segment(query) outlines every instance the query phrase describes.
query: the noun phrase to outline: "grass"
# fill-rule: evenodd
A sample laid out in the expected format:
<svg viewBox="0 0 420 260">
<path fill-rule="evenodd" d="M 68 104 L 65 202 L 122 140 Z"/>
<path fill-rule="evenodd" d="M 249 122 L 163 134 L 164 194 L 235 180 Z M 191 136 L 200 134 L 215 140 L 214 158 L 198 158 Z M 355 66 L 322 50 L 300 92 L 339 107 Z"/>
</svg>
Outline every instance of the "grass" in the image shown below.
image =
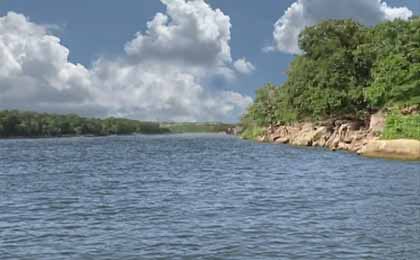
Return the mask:
<svg viewBox="0 0 420 260">
<path fill-rule="evenodd" d="M 388 116 L 386 120 L 384 132 L 382 137 L 385 139 L 415 139 L 420 140 L 420 115 L 403 115 L 399 113 L 393 113 Z"/>
</svg>

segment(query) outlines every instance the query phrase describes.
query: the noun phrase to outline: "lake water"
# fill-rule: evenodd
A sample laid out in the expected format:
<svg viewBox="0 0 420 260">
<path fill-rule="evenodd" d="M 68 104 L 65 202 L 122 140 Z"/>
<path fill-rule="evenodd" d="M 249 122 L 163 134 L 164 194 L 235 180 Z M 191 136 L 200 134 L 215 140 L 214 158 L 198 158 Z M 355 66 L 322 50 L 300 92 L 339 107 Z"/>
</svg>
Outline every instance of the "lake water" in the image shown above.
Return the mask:
<svg viewBox="0 0 420 260">
<path fill-rule="evenodd" d="M 124 137 L 17 140 L 0 140 L 0 259 L 96 259 L 236 259 L 240 260 L 273 259 L 420 259 L 420 163 L 369 159 L 346 153 L 335 153 L 318 149 L 295 148 L 283 145 L 258 144 L 223 135 L 203 135 L 131 136 Z"/>
</svg>

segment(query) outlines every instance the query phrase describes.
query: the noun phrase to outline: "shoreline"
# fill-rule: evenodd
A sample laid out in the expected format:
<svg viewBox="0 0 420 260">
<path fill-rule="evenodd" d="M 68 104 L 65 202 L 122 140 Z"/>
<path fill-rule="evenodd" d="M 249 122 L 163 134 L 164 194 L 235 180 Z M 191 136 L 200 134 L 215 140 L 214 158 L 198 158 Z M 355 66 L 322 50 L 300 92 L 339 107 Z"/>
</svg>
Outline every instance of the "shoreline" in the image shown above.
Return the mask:
<svg viewBox="0 0 420 260">
<path fill-rule="evenodd" d="M 380 138 L 383 129 L 382 124 L 383 120 L 377 120 L 373 118 L 369 127 L 361 125 L 360 122 L 344 121 L 337 121 L 331 124 L 323 123 L 298 123 L 290 125 L 267 127 L 264 129 L 263 134 L 255 138 L 256 142 L 279 144 L 286 144 L 294 146 L 315 147 L 325 148 L 332 151 L 342 150 L 358 154 L 365 157 L 412 161 L 420 161 L 420 141 L 412 139 L 395 139 L 385 140 Z"/>
</svg>

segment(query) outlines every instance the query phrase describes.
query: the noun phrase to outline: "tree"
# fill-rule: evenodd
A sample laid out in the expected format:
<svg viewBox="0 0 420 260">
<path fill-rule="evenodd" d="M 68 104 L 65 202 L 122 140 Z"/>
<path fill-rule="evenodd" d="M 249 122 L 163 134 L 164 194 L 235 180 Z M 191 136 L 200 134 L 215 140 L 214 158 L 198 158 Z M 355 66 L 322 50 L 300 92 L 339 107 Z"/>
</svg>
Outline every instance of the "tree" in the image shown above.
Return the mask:
<svg viewBox="0 0 420 260">
<path fill-rule="evenodd" d="M 420 104 L 420 18 L 416 17 L 408 21 L 398 20 L 386 22 L 371 28 L 365 27 L 351 20 L 329 20 L 305 29 L 299 37 L 299 45 L 304 54 L 296 56 L 289 68 L 287 81 L 280 87 L 268 85 L 257 91 L 255 102 L 248 110 L 242 121 L 250 125 L 267 126 L 274 122 L 283 124 L 295 121 L 350 118 L 355 119 L 365 119 L 369 114 L 381 109 L 397 106 L 411 106 Z"/>
</svg>

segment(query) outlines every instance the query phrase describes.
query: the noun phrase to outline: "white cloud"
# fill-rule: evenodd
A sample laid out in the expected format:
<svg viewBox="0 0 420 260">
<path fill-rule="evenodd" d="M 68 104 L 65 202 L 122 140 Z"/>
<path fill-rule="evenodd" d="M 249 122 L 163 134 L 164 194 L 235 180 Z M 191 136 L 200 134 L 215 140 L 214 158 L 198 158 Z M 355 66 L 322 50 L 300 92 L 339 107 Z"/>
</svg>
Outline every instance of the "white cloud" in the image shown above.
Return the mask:
<svg viewBox="0 0 420 260">
<path fill-rule="evenodd" d="M 231 25 L 229 16 L 224 15 L 219 9 L 214 10 L 206 3 L 202 0 L 189 1 L 181 0 L 161 0 L 167 7 L 167 14 L 158 13 L 152 21 L 148 22 L 146 33 L 137 33 L 135 39 L 126 44 L 125 50 L 129 56 L 136 56 L 142 59 L 158 59 L 166 61 L 184 63 L 187 65 L 203 65 L 210 66 L 217 65 L 222 66 L 232 61 L 229 43 L 231 36 L 230 30 Z"/>
<path fill-rule="evenodd" d="M 381 2 L 381 9 L 385 16 L 385 19 L 388 20 L 394 20 L 399 18 L 400 19 L 407 20 L 411 17 L 413 16 L 413 12 L 406 7 L 389 7 L 387 3 L 385 2 Z"/>
<path fill-rule="evenodd" d="M 281 18 L 275 23 L 273 35 L 275 44 L 264 49 L 265 51 L 274 50 L 280 51 L 288 53 L 297 54 L 301 52 L 298 46 L 298 37 L 300 33 L 305 27 L 314 25 L 319 22 L 326 19 L 346 19 L 350 18 L 367 25 L 373 25 L 385 20 L 392 20 L 398 18 L 407 19 L 413 15 L 412 11 L 405 7 L 401 7 L 397 8 L 388 6 L 387 3 L 380 0 L 298 0 L 289 7 Z"/>
<path fill-rule="evenodd" d="M 255 71 L 255 67 L 252 63 L 248 61 L 244 58 L 242 58 L 234 62 L 234 67 L 239 73 L 247 75 L 250 74 Z"/>
<path fill-rule="evenodd" d="M 205 121 L 223 120 L 228 121 L 236 120 L 251 102 L 251 98 L 235 92 L 212 89 L 206 85 L 214 77 L 224 77 L 228 82 L 236 79 L 230 48 L 230 19 L 219 10 L 215 10 L 202 0 L 189 1 L 181 0 L 162 0 L 168 9 L 165 14 L 159 13 L 148 23 L 146 32 L 136 34 L 135 38 L 125 45 L 125 54 L 115 59 L 99 58 L 89 70 L 82 65 L 68 62 L 69 50 L 61 44 L 59 38 L 50 35 L 46 27 L 32 23 L 25 16 L 10 12 L 0 20 L 0 109 L 10 108 L 25 109 L 50 112 L 75 112 L 83 115 L 104 116 L 120 116 L 148 120 Z"/>
<path fill-rule="evenodd" d="M 60 40 L 56 37 L 49 35 L 45 27 L 28 22 L 24 16 L 11 12 L 0 19 L 0 106 L 4 108 L 14 107 L 23 109 L 52 110 L 60 110 L 59 107 L 72 107 L 77 110 L 81 107 L 89 107 L 92 93 L 89 71 L 82 65 L 68 62 L 69 50 L 60 44 Z"/>
<path fill-rule="evenodd" d="M 212 121 L 224 119 L 229 121 L 234 119 L 252 102 L 251 98 L 243 96 L 238 93 L 233 93 L 226 91 L 213 91 L 204 87 L 202 83 L 202 77 L 182 68 L 173 65 L 150 62 L 132 64 L 125 61 L 120 62 L 112 61 L 98 61 L 93 72 L 97 84 L 102 84 L 102 92 L 97 95 L 100 104 L 106 104 L 119 116 L 131 117 L 153 120 L 195 121 L 197 120 Z"/>
</svg>

